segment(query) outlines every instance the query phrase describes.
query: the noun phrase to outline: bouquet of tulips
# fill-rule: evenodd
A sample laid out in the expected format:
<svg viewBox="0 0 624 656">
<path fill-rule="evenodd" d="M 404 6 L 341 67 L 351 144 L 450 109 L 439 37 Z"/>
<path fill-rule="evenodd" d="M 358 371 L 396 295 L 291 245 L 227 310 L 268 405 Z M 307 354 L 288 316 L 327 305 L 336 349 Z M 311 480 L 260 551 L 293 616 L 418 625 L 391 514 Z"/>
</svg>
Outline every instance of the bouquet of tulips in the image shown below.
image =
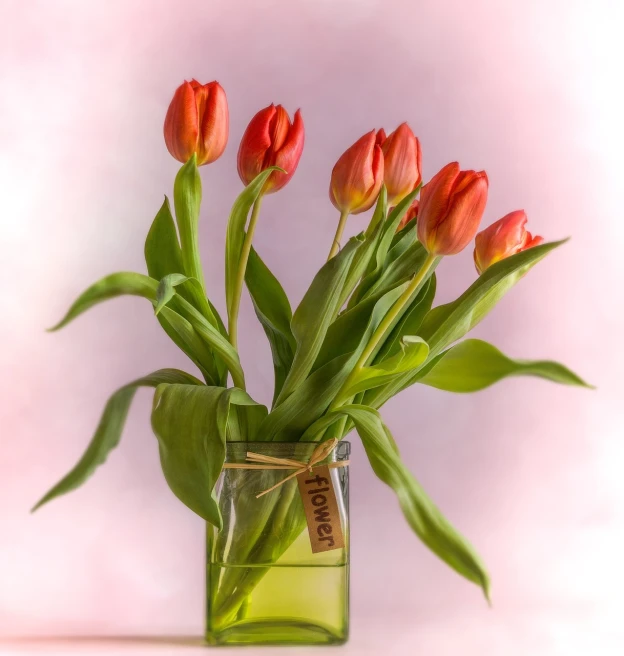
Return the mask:
<svg viewBox="0 0 624 656">
<path fill-rule="evenodd" d="M 197 368 L 198 376 L 175 369 L 158 370 L 121 387 L 109 399 L 91 443 L 77 465 L 38 502 L 37 507 L 83 484 L 117 444 L 135 391 L 142 386 L 155 388 L 152 419 L 164 475 L 173 493 L 193 511 L 218 528 L 223 522 L 213 492 L 224 463 L 226 441 L 323 441 L 357 431 L 375 474 L 395 491 L 406 519 L 419 538 L 441 559 L 488 594 L 489 580 L 482 562 L 468 542 L 449 523 L 404 466 L 396 444 L 379 411 L 385 402 L 403 389 L 419 383 L 452 392 L 476 392 L 508 376 L 531 375 L 566 384 L 585 385 L 578 376 L 554 361 L 513 360 L 485 341 L 463 338 L 535 264 L 563 242 L 546 242 L 526 231 L 526 213 L 515 210 L 477 234 L 489 193 L 486 172 L 462 171 L 456 162 L 448 164 L 422 187 L 420 142 L 405 122 L 387 137 L 383 130 L 369 132 L 350 146 L 338 160 L 331 173 L 329 198 L 339 213 L 338 226 L 325 261 L 294 312 L 283 289 L 252 244 L 264 196 L 278 192 L 295 174 L 304 146 L 304 125 L 300 110 L 291 119 L 281 104 L 258 111 L 243 134 L 238 153 L 238 173 L 245 187 L 233 204 L 225 235 L 225 273 L 226 305 L 224 318 L 209 299 L 200 261 L 198 230 L 202 190 L 198 167 L 215 162 L 228 142 L 228 110 L 225 92 L 217 82 L 202 85 L 194 80 L 182 84 L 175 93 L 165 119 L 164 134 L 168 151 L 183 164 L 173 184 L 173 212 L 167 199 L 156 214 L 145 243 L 146 274 L 125 272 L 110 274 L 84 291 L 53 331 L 64 326 L 95 304 L 127 293 L 148 299 L 162 328 Z M 275 382 L 271 408 L 260 405 L 246 391 L 245 375 L 237 349 L 239 307 L 245 285 L 271 347 Z M 437 269 L 444 257 L 460 253 L 475 237 L 474 258 L 478 276 L 461 296 L 450 303 L 434 306 Z M 365 231 L 343 243 L 342 233 L 349 216 L 375 208 Z M 268 522 L 276 502 L 271 499 L 249 520 L 247 541 L 260 540 L 258 527 Z M 297 535 L 287 535 L 274 553 L 278 556 Z"/>
</svg>

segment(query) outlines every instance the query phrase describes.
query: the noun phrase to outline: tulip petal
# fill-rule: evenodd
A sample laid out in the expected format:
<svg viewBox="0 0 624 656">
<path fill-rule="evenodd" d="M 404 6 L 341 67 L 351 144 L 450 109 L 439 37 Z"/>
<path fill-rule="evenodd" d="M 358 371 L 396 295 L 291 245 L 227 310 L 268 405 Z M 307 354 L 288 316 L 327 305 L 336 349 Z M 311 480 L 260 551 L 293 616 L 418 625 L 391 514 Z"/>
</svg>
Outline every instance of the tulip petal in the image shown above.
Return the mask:
<svg viewBox="0 0 624 656">
<path fill-rule="evenodd" d="M 287 184 L 293 176 L 297 168 L 304 147 L 305 137 L 305 132 L 300 110 L 295 111 L 292 127 L 288 121 L 289 130 L 282 146 L 275 155 L 275 165 L 285 170 L 286 174 L 277 172 L 273 173 L 267 184 L 267 192 L 273 192 L 277 191 Z M 286 113 L 286 119 L 288 120 L 288 116 Z"/>
<path fill-rule="evenodd" d="M 238 153 L 237 163 L 239 176 L 245 185 L 249 184 L 258 174 L 264 170 L 264 160 L 266 152 L 271 146 L 271 138 L 269 127 L 272 119 L 276 112 L 276 107 L 272 104 L 258 112 L 251 120 L 242 138 Z"/>
<path fill-rule="evenodd" d="M 222 155 L 228 142 L 229 130 L 229 114 L 226 94 L 222 87 L 215 81 L 202 87 L 206 92 L 202 92 L 203 106 L 200 114 L 201 128 L 199 140 L 198 165 L 212 163 Z"/>
<path fill-rule="evenodd" d="M 197 108 L 195 97 L 195 92 L 191 84 L 185 81 L 176 91 L 167 111 L 164 126 L 164 136 L 166 145 L 172 156 L 182 162 L 186 163 L 196 149 L 199 131 Z"/>
<path fill-rule="evenodd" d="M 407 123 L 402 123 L 384 142 L 382 148 L 384 156 L 384 179 L 388 192 L 388 202 L 394 205 L 399 202 L 417 187 L 421 180 L 419 161 L 420 157 L 420 144 Z"/>
</svg>

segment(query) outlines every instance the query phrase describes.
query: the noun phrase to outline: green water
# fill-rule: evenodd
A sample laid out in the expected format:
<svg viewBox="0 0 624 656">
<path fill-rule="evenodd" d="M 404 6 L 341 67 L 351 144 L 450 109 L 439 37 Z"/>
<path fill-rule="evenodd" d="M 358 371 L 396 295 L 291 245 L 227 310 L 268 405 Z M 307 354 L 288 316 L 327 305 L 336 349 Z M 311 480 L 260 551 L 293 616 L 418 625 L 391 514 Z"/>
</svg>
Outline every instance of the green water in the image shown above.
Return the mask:
<svg viewBox="0 0 624 656">
<path fill-rule="evenodd" d="M 348 630 L 348 564 L 342 563 L 321 566 L 311 565 L 276 564 L 269 567 L 262 566 L 211 564 L 208 571 L 209 584 L 207 638 L 210 643 L 223 645 L 260 644 L 340 644 L 346 641 Z M 252 576 L 255 584 L 242 605 L 232 610 L 232 614 L 219 617 L 217 610 L 223 602 L 219 595 L 219 589 L 226 576 Z"/>
</svg>

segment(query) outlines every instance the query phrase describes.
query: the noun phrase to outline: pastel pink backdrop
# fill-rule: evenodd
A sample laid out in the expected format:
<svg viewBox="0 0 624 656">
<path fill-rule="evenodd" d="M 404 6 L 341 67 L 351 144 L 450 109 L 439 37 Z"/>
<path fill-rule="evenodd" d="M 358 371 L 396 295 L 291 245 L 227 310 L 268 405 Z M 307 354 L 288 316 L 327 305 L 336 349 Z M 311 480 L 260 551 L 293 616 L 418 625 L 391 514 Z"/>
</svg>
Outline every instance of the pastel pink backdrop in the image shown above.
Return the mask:
<svg viewBox="0 0 624 656">
<path fill-rule="evenodd" d="M 532 230 L 549 238 L 574 237 L 524 279 L 474 333 L 515 356 L 560 359 L 599 387 L 595 392 L 530 379 L 513 379 L 475 395 L 452 395 L 428 388 L 411 388 L 382 410 L 412 470 L 447 515 L 478 546 L 493 578 L 493 610 L 487 607 L 478 591 L 429 554 L 407 528 L 393 495 L 374 478 L 355 436 L 352 475 L 353 560 L 351 653 L 567 656 L 622 653 L 624 525 L 622 370 L 623 309 L 622 118 L 622 5 L 614 1 L 531 0 L 526 2 L 357 0 L 185 2 L 10 2 L 0 2 L 0 138 L 2 302 L 0 313 L 0 635 L 21 636 L 201 634 L 203 617 L 203 523 L 172 496 L 163 479 L 149 422 L 150 394 L 138 394 L 120 446 L 85 487 L 29 516 L 28 510 L 39 495 L 71 467 L 86 446 L 109 393 L 132 378 L 163 366 L 189 366 L 159 328 L 147 303 L 131 297 L 99 306 L 56 335 L 44 334 L 85 286 L 113 270 L 143 270 L 143 239 L 177 169 L 162 141 L 162 121 L 173 90 L 184 78 L 217 79 L 228 92 L 232 134 L 224 157 L 201 171 L 205 189 L 200 238 L 210 295 L 223 308 L 223 239 L 228 209 L 241 187 L 234 167 L 238 140 L 254 111 L 272 102 L 302 111 L 307 131 L 304 154 L 293 182 L 265 202 L 255 243 L 296 304 L 325 256 L 338 218 L 327 197 L 329 172 L 340 152 L 366 130 L 408 121 L 422 142 L 425 179 L 454 158 L 467 168 L 486 168 L 491 182 L 485 225 L 514 209 L 526 209 Z M 241 353 L 253 396 L 270 400 L 270 353 L 247 299 L 243 300 Z M 469 251 L 441 264 L 440 300 L 451 300 L 475 278 Z M 367 218 L 352 217 L 348 232 L 359 232 Z"/>
</svg>

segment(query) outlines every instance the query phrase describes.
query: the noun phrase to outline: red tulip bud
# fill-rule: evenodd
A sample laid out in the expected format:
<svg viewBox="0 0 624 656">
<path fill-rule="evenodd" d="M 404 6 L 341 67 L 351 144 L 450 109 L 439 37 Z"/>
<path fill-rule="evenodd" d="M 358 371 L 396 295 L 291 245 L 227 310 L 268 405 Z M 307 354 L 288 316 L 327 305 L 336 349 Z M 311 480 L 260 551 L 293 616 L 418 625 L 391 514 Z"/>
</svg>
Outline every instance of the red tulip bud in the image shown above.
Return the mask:
<svg viewBox="0 0 624 656">
<path fill-rule="evenodd" d="M 368 210 L 374 203 L 380 191 L 383 181 L 384 165 L 382 151 L 376 140 L 383 140 L 384 134 L 382 129 L 377 135 L 373 129 L 357 141 L 343 153 L 332 170 L 329 194 L 331 202 L 342 213 L 357 214 Z"/>
<path fill-rule="evenodd" d="M 415 136 L 407 123 L 403 123 L 381 143 L 384 159 L 384 182 L 387 188 L 389 204 L 396 205 L 417 187 L 421 181 L 421 150 L 419 141 Z"/>
<path fill-rule="evenodd" d="M 197 156 L 197 165 L 209 164 L 221 156 L 226 146 L 228 138 L 229 120 L 227 101 L 224 90 L 216 81 L 203 85 L 193 79 L 190 83 L 185 81 L 176 91 L 167 112 L 164 125 L 164 136 L 167 148 L 172 156 L 182 162 L 186 163 L 195 152 Z"/>
<path fill-rule="evenodd" d="M 272 105 L 259 111 L 251 120 L 242 138 L 239 149 L 237 162 L 239 175 L 244 184 L 248 185 L 258 174 L 272 166 L 277 166 L 284 169 L 286 173 L 274 172 L 270 175 L 264 188 L 264 193 L 273 193 L 285 186 L 295 173 L 301 156 L 304 144 L 304 127 L 300 111 L 296 110 L 292 124 L 288 114 L 282 105 Z"/>
<path fill-rule="evenodd" d="M 483 214 L 487 198 L 488 186 L 488 179 L 485 172 L 461 171 L 458 162 L 448 164 L 440 171 L 422 188 L 418 213 L 418 238 L 429 253 L 433 255 L 451 255 L 460 252 L 472 239 L 476 233 Z"/>
<path fill-rule="evenodd" d="M 414 200 L 413 202 L 400 222 L 397 228 L 397 232 L 403 229 L 407 224 L 418 216 L 419 204 L 419 200 Z"/>
<path fill-rule="evenodd" d="M 480 274 L 493 264 L 514 254 L 543 243 L 544 239 L 540 236 L 533 237 L 526 229 L 527 215 L 522 209 L 508 214 L 479 233 L 475 240 L 474 259 L 477 270 Z"/>
</svg>

